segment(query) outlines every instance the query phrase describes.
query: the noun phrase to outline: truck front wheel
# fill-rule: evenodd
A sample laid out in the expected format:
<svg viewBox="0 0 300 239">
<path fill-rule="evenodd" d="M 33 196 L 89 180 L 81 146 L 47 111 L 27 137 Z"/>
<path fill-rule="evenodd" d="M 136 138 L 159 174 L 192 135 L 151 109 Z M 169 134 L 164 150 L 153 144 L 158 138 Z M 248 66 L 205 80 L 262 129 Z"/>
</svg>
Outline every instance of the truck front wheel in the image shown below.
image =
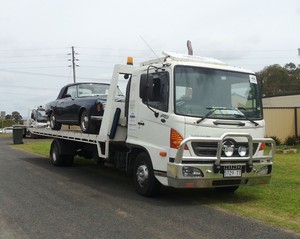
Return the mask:
<svg viewBox="0 0 300 239">
<path fill-rule="evenodd" d="M 135 161 L 134 168 L 134 185 L 137 192 L 142 195 L 145 196 L 149 197 L 157 195 L 159 193 L 160 185 L 159 181 L 155 178 L 154 173 L 153 167 L 151 161 L 151 160 L 148 154 L 144 152 L 138 154 Z"/>
</svg>

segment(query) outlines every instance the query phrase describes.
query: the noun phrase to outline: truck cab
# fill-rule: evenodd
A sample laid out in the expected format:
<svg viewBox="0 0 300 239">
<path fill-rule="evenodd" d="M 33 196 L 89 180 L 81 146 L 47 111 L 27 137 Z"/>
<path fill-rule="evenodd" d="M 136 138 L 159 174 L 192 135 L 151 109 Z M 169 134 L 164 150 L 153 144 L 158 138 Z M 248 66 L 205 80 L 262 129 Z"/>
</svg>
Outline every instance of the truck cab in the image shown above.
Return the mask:
<svg viewBox="0 0 300 239">
<path fill-rule="evenodd" d="M 128 101 L 127 130 L 126 145 L 135 153 L 134 172 L 137 190 L 144 194 L 155 191 L 156 185 L 161 184 L 178 188 L 204 188 L 214 187 L 229 191 L 234 191 L 241 185 L 267 184 L 271 178 L 274 141 L 265 137 L 265 123 L 263 119 L 263 111 L 260 88 L 254 72 L 239 68 L 229 66 L 224 63 L 214 59 L 168 53 L 164 53 L 165 57 L 152 61 L 143 63 L 132 72 L 130 82 L 130 92 Z M 267 156 L 264 152 L 267 144 L 271 149 Z"/>
</svg>

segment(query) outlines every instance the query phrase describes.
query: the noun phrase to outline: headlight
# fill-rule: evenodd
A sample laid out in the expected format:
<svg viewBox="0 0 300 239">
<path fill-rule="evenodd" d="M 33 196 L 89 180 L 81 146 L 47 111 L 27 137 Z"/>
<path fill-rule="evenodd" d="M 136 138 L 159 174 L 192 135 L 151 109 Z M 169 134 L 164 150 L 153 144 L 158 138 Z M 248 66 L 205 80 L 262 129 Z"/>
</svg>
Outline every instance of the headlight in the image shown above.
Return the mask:
<svg viewBox="0 0 300 239">
<path fill-rule="evenodd" d="M 188 166 L 184 166 L 182 169 L 182 175 L 185 177 L 203 177 L 203 174 L 201 170 L 197 168 Z"/>
<path fill-rule="evenodd" d="M 271 173 L 272 171 L 272 166 L 270 165 L 266 166 L 265 166 L 259 169 L 258 172 L 259 175 L 266 175 Z"/>
<path fill-rule="evenodd" d="M 247 148 L 243 146 L 241 146 L 238 148 L 238 152 L 239 156 L 243 157 L 246 156 L 247 152 Z"/>
<path fill-rule="evenodd" d="M 233 155 L 235 146 L 233 142 L 230 140 L 225 140 L 223 143 L 223 150 L 224 154 L 228 157 L 231 157 Z"/>
</svg>

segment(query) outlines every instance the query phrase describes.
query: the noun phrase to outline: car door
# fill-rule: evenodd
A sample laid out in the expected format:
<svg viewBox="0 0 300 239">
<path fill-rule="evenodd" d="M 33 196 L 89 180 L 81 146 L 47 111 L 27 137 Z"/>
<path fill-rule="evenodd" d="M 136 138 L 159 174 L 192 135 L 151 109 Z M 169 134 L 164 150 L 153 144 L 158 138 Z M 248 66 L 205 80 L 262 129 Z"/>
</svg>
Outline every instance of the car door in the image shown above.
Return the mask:
<svg viewBox="0 0 300 239">
<path fill-rule="evenodd" d="M 57 114 L 61 122 L 70 123 L 74 122 L 74 114 L 75 116 L 74 109 L 75 101 L 77 97 L 77 85 L 71 85 L 66 89 L 65 93 L 59 101 L 58 100 L 57 107 Z"/>
</svg>

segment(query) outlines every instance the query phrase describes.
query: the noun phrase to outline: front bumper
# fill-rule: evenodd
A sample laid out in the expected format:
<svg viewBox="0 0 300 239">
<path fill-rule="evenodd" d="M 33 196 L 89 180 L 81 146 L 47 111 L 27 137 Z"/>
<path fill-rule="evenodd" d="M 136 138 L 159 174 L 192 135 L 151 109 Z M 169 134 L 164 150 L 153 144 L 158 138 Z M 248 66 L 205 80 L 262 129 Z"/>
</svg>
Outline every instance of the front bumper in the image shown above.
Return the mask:
<svg viewBox="0 0 300 239">
<path fill-rule="evenodd" d="M 167 174 L 168 186 L 179 188 L 185 188 L 189 187 L 196 188 L 224 187 L 242 185 L 252 185 L 267 184 L 270 182 L 272 169 L 272 159 L 274 158 L 275 144 L 274 140 L 270 138 L 259 138 L 253 139 L 249 134 L 231 133 L 225 133 L 219 138 L 195 137 L 190 137 L 182 141 L 180 146 L 173 161 L 168 163 L 167 168 Z M 248 142 L 248 154 L 244 157 L 227 157 L 222 154 L 224 140 L 230 138 L 238 138 Z M 184 156 L 184 149 L 187 144 L 190 149 L 192 142 L 209 142 L 207 141 L 217 143 L 217 149 L 215 157 L 195 156 Z M 260 144 L 263 143 L 267 144 L 269 152 L 267 155 L 258 155 L 258 153 L 253 152 L 253 144 Z M 226 167 L 237 168 L 241 171 L 239 175 L 225 175 L 224 171 Z M 199 175 L 184 175 L 183 170 L 185 167 L 193 168 L 200 172 Z"/>
</svg>

